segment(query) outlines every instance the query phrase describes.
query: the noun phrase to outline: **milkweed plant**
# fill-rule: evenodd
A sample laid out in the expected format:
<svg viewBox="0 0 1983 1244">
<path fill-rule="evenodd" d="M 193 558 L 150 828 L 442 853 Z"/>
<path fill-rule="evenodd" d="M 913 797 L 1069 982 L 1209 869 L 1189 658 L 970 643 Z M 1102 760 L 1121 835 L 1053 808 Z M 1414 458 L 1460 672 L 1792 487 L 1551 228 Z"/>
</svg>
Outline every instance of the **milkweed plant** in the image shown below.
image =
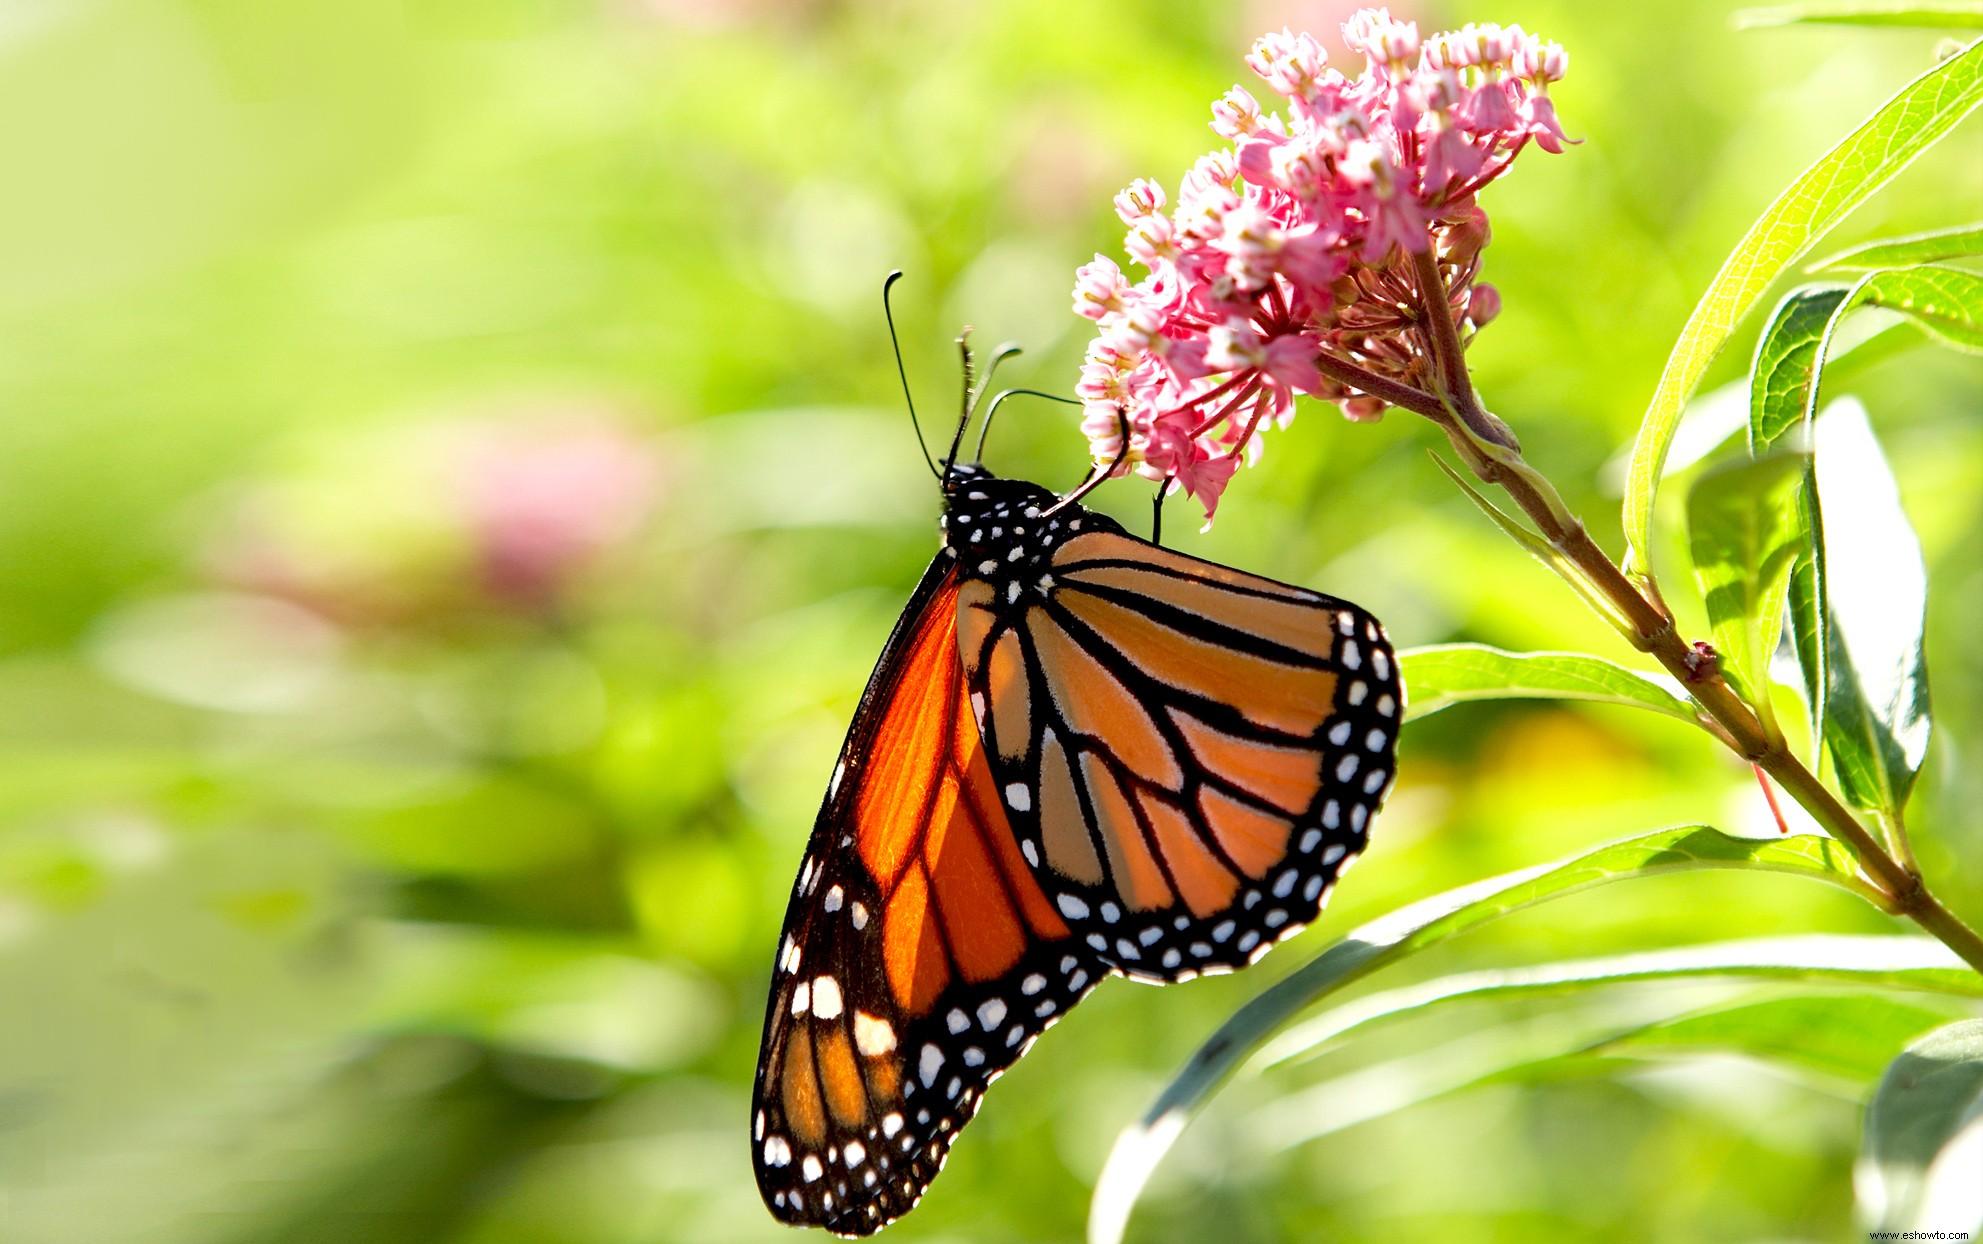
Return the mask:
<svg viewBox="0 0 1983 1244">
<path fill-rule="evenodd" d="M 1983 275 L 1964 264 L 1983 253 L 1983 224 L 1876 242 L 1810 265 L 1767 317 L 1746 383 L 1746 434 L 1699 474 L 1684 504 L 1691 572 L 1705 600 L 1708 634 L 1683 634 L 1649 559 L 1655 499 L 1682 416 L 1705 419 L 1709 405 L 1688 400 L 1737 325 L 1828 230 L 1983 102 L 1983 42 L 1951 48 L 1782 192 L 1726 259 L 1676 340 L 1628 459 L 1623 508 L 1625 557 L 1615 562 L 1521 450 L 1519 411 L 1491 412 L 1470 378 L 1465 351 L 1500 309 L 1497 290 L 1479 279 L 1492 228 L 1479 195 L 1532 149 L 1559 155 L 1573 146 L 1548 92 L 1569 68 L 1565 49 L 1515 26 L 1475 25 L 1430 36 L 1376 8 L 1346 22 L 1342 39 L 1364 62 L 1354 78 L 1329 67 L 1319 41 L 1287 30 L 1259 38 L 1246 60 L 1269 102 L 1238 85 L 1212 105 L 1212 128 L 1225 143 L 1167 186 L 1140 179 L 1115 198 L 1132 273 L 1101 254 L 1077 272 L 1073 309 L 1096 324 L 1077 388 L 1097 473 L 1138 474 L 1191 498 L 1210 521 L 1226 488 L 1309 396 L 1367 423 L 1395 407 L 1438 425 L 1456 461 L 1435 461 L 1494 525 L 1551 569 L 1664 677 L 1585 652 L 1510 652 L 1469 644 L 1423 647 L 1402 656 L 1413 716 L 1466 700 L 1513 697 L 1608 701 L 1667 715 L 1703 729 L 1751 767 L 1777 811 L 1778 836 L 1744 838 L 1701 824 L 1662 829 L 1425 900 L 1355 930 L 1232 1015 L 1116 1145 L 1096 1187 L 1090 1240 L 1118 1241 L 1141 1187 L 1190 1116 L 1243 1061 L 1266 1066 L 1324 1054 L 1350 1034 L 1452 1001 L 1693 978 L 1816 979 L 1838 987 L 1838 1006 L 1920 990 L 1983 1000 L 1983 940 L 1950 911 L 1910 849 L 1905 811 L 1930 735 L 1923 559 L 1864 411 L 1847 398 L 1820 410 L 1824 371 L 1870 335 L 1862 314 L 1876 308 L 1956 350 L 1983 351 Z M 1787 935 L 1443 978 L 1313 1010 L 1361 978 L 1504 914 L 1594 887 L 1677 870 L 1766 869 L 1840 886 L 1920 931 L 1904 938 Z M 1935 1029 L 1897 1054 L 1869 1103 L 1854 1190 L 1869 1231 L 1979 1231 L 1983 1218 L 1983 1019 Z M 1864 20 L 1947 22 L 1947 14 L 1884 9 Z M 1808 813 L 1791 833 L 1778 792 Z M 1850 6 L 1826 8 L 1825 20 L 1855 20 Z"/>
</svg>

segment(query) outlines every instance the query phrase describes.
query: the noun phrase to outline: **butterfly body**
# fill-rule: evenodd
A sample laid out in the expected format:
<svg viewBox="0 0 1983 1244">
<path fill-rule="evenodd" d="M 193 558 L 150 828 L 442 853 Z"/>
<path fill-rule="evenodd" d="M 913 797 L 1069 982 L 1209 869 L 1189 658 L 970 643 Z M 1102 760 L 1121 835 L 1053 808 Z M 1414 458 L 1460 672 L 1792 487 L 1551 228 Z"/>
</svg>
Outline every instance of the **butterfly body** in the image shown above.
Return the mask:
<svg viewBox="0 0 1983 1244">
<path fill-rule="evenodd" d="M 1243 966 L 1314 919 L 1341 869 L 1364 847 L 1368 824 L 1390 783 L 1403 696 L 1381 627 L 1353 604 L 1181 555 L 1131 536 L 1117 523 L 1039 487 L 959 464 L 944 471 L 943 544 L 886 644 L 839 757 L 794 888 L 773 976 L 753 1110 L 754 1167 L 767 1204 L 782 1221 L 868 1235 L 915 1205 L 993 1080 L 1107 974 L 1166 983 Z"/>
</svg>

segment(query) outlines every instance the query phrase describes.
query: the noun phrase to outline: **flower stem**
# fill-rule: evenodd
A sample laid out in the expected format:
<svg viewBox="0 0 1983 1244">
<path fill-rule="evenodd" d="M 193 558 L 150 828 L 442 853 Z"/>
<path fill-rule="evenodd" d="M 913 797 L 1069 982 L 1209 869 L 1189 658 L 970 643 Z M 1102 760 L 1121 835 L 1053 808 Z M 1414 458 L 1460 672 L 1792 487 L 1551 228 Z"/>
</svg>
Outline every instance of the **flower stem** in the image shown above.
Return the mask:
<svg viewBox="0 0 1983 1244">
<path fill-rule="evenodd" d="M 1532 467 L 1516 471 L 1454 434 L 1453 415 L 1438 418 L 1482 480 L 1501 486 L 1536 525 L 1541 535 L 1581 571 L 1590 586 L 1614 605 L 1627 624 L 1626 637 L 1681 681 L 1727 746 L 1771 777 L 1852 853 L 1891 913 L 1908 918 L 1949 946 L 1978 972 L 1983 974 L 1983 939 L 1935 898 L 1911 858 L 1896 859 L 1850 809 L 1766 727 L 1753 708 L 1732 689 L 1713 662 L 1703 662 L 1694 646 L 1678 633 L 1671 614 L 1640 591 L 1553 494 L 1546 496 Z M 1448 395 L 1461 422 L 1469 432 L 1490 419 L 1469 390 Z"/>
</svg>

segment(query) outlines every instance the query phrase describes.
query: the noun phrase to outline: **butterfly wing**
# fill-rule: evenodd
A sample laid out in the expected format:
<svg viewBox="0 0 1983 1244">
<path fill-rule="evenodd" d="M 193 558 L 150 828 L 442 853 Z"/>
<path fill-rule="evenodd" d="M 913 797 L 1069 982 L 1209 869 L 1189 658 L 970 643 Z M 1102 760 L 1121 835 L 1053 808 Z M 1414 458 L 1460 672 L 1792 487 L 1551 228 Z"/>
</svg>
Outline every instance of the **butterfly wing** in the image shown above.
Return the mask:
<svg viewBox="0 0 1983 1244">
<path fill-rule="evenodd" d="M 956 635 L 959 583 L 952 558 L 944 554 L 927 572 L 882 654 L 845 743 L 795 885 L 774 970 L 753 1101 L 753 1164 L 766 1205 L 784 1222 L 868 1235 L 911 1209 L 941 1167 L 956 1132 L 974 1115 L 985 1087 L 1107 972 L 1096 956 L 1074 938 L 1023 860 L 995 790 L 966 694 Z"/>
<path fill-rule="evenodd" d="M 1101 961 L 1134 978 L 1168 982 L 1245 965 L 1314 919 L 1340 872 L 1365 846 L 1368 823 L 1391 784 L 1403 699 L 1394 656 L 1376 619 L 1350 603 L 1189 557 L 1134 538 L 1099 516 L 1083 515 L 1086 527 L 1052 549 L 1044 591 L 1003 595 L 990 582 L 966 581 L 957 598 L 963 660 L 992 770 L 1025 859 L 1069 928 Z"/>
</svg>

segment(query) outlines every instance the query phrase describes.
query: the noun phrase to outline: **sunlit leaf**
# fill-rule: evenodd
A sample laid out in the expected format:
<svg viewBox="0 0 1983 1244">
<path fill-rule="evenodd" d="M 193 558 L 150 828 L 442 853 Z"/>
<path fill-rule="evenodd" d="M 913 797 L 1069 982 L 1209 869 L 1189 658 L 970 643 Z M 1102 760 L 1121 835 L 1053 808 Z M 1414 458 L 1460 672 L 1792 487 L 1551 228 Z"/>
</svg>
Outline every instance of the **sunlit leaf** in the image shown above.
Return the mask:
<svg viewBox="0 0 1983 1244">
<path fill-rule="evenodd" d="M 1983 1227 L 1983 1146 L 1983 1019 L 1954 1022 L 1912 1044 L 1894 1061 L 1879 1086 L 1867 1111 L 1863 1146 L 1853 1179 L 1862 1214 L 1871 1230 L 1918 1231 L 1977 1234 Z"/>
<path fill-rule="evenodd" d="M 1377 970 L 1511 912 L 1617 880 L 1702 868 L 1742 868 L 1784 872 L 1864 890 L 1847 853 L 1836 841 L 1810 834 L 1756 840 L 1731 836 L 1705 825 L 1663 830 L 1604 846 L 1572 859 L 1490 879 L 1420 901 L 1360 927 L 1241 1008 L 1205 1042 L 1138 1121 L 1119 1136 L 1100 1175 L 1091 1204 L 1088 1233 L 1091 1244 L 1118 1244 L 1141 1190 L 1194 1111 L 1241 1061 L 1291 1018 L 1314 1003 Z"/>
<path fill-rule="evenodd" d="M 1611 1056 L 1688 1056 L 1708 1052 L 1731 1052 L 1789 1065 L 1850 1081 L 1871 1083 L 1905 1044 L 1950 1019 L 1949 1009 L 1871 993 L 1849 995 L 1823 994 L 1772 998 L 1700 1011 L 1651 1024 L 1603 1043 L 1591 1052 Z"/>
<path fill-rule="evenodd" d="M 1931 728 L 1924 648 L 1926 573 L 1920 545 L 1901 503 L 1898 488 L 1860 404 L 1847 398 L 1831 406 L 1817 424 L 1817 480 L 1824 507 L 1824 555 L 1830 673 L 1825 696 L 1824 737 L 1836 765 L 1841 791 L 1857 806 L 1899 814 L 1925 757 Z"/>
<path fill-rule="evenodd" d="M 1787 437 L 1801 430 L 1806 440 L 1798 448 L 1808 448 L 1808 422 L 1812 415 L 1814 395 L 1822 368 L 1822 351 L 1828 341 L 1838 314 L 1852 302 L 1853 289 L 1843 286 L 1807 286 L 1793 290 L 1780 301 L 1760 337 L 1750 379 L 1748 442 L 1752 456 L 1766 456 Z"/>
<path fill-rule="evenodd" d="M 1685 701 L 1652 679 L 1601 658 L 1574 652 L 1510 652 L 1475 644 L 1451 644 L 1408 649 L 1399 654 L 1408 696 L 1407 719 L 1424 716 L 1457 703 L 1473 700 L 1513 698 L 1547 698 L 1623 704 L 1649 709 L 1692 722 L 1695 716 Z"/>
<path fill-rule="evenodd" d="M 1780 635 L 1785 594 L 1792 566 L 1801 548 L 1797 495 L 1808 467 L 1808 454 L 1781 454 L 1757 460 L 1740 460 L 1712 470 L 1698 479 L 1688 497 L 1690 550 L 1694 571 L 1701 585 L 1722 670 L 1761 709 L 1767 710 L 1767 667 Z"/>
<path fill-rule="evenodd" d="M 1816 0 L 1818 2 L 1738 10 L 1731 19 L 1738 28 L 1768 27 L 1795 24 L 1836 24 L 1870 26 L 1920 27 L 1946 29 L 1983 28 L 1983 5 L 1970 0 L 1928 0 L 1897 0 L 1891 3 L 1873 3 L 1866 0 Z"/>
<path fill-rule="evenodd" d="M 1283 1149 L 1470 1088 L 1496 1083 L 1523 1083 L 1577 1076 L 1616 1074 L 1623 1064 L 1683 1060 L 1709 1054 L 1737 1054 L 1811 1075 L 1827 1086 L 1871 1083 L 1905 1043 L 1951 1018 L 1948 1003 L 1939 1007 L 1877 994 L 1794 995 L 1700 1008 L 1696 996 L 1668 989 L 1582 999 L 1575 1005 L 1536 1017 L 1496 1022 L 1423 1052 L 1379 1061 L 1291 1092 L 1251 1112 L 1242 1126 L 1249 1140 L 1267 1150 Z"/>
<path fill-rule="evenodd" d="M 1944 344 L 1969 352 L 1983 352 L 1983 275 L 1961 268 L 1931 264 L 1876 272 L 1863 279 L 1856 296 L 1859 302 L 1903 312 Z"/>
<path fill-rule="evenodd" d="M 1807 265 L 1806 271 L 1875 271 L 1983 254 L 1983 222 L 1870 242 L 1831 255 Z"/>
<path fill-rule="evenodd" d="M 1311 1055 L 1364 1028 L 1457 1003 L 1573 993 L 1598 987 L 1643 981 L 1718 978 L 1829 982 L 1878 988 L 1983 996 L 1983 979 L 1947 947 L 1927 937 L 1820 935 L 1748 939 L 1506 969 L 1462 973 L 1350 1000 L 1290 1029 L 1263 1048 L 1259 1061 L 1263 1067 Z"/>
<path fill-rule="evenodd" d="M 1642 575 L 1649 571 L 1653 504 L 1664 459 L 1683 406 L 1741 318 L 1781 272 L 1850 211 L 1942 137 L 1983 100 L 1983 44 L 1973 44 L 1911 82 L 1805 172 L 1762 215 L 1726 259 L 1677 338 L 1633 448 L 1625 488 L 1623 523 L 1633 570 Z"/>
<path fill-rule="evenodd" d="M 1749 447 L 1759 457 L 1787 443 L 1808 448 L 1822 381 L 1846 316 L 1862 306 L 1879 307 L 1905 315 L 1948 344 L 1967 350 L 1983 348 L 1983 278 L 1959 268 L 1922 267 L 1871 272 L 1852 286 L 1811 286 L 1794 290 L 1779 303 L 1761 337 L 1751 375 Z M 1813 724 L 1824 721 L 1831 671 L 1826 618 L 1829 597 L 1820 500 L 1815 477 L 1807 473 L 1798 501 L 1802 545 L 1793 568 L 1787 606 L 1791 630 Z"/>
</svg>

